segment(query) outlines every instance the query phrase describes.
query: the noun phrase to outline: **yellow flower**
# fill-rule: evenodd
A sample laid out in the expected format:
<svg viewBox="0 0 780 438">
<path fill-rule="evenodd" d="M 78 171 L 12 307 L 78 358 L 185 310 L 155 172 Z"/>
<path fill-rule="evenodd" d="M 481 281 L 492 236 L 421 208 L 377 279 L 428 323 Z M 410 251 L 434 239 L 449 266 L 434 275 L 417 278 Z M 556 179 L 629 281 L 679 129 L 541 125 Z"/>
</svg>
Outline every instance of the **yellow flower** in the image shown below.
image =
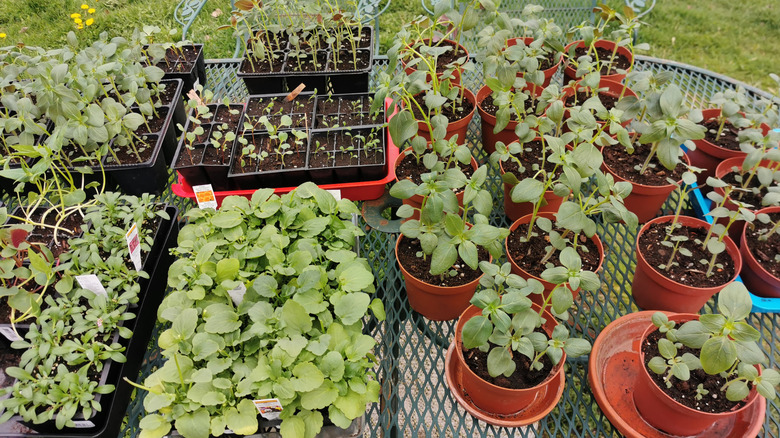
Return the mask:
<svg viewBox="0 0 780 438">
<path fill-rule="evenodd" d="M 77 29 L 82 29 L 84 28 L 83 24 L 79 24 L 77 27 Z"/>
<path fill-rule="evenodd" d="M 81 16 L 82 15 L 78 13 L 74 13 L 70 15 L 70 18 L 76 19 L 74 18 L 80 18 Z"/>
<path fill-rule="evenodd" d="M 0 39 L 5 39 L 7 37 L 6 33 L 0 33 Z"/>
<path fill-rule="evenodd" d="M 90 8 L 89 10 L 88 8 L 88 13 L 90 14 L 94 14 L 96 10 L 94 8 Z"/>
<path fill-rule="evenodd" d="M 82 4 L 81 7 L 81 9 L 85 9 L 83 10 L 89 9 L 89 6 L 86 4 Z"/>
<path fill-rule="evenodd" d="M 81 18 L 76 18 L 75 17 L 74 22 L 77 24 L 81 25 L 83 21 L 82 20 Z"/>
<path fill-rule="evenodd" d="M 86 23 L 87 26 L 91 26 L 94 22 L 94 19 L 92 18 L 88 18 L 90 19 L 87 19 L 85 23 Z"/>
</svg>

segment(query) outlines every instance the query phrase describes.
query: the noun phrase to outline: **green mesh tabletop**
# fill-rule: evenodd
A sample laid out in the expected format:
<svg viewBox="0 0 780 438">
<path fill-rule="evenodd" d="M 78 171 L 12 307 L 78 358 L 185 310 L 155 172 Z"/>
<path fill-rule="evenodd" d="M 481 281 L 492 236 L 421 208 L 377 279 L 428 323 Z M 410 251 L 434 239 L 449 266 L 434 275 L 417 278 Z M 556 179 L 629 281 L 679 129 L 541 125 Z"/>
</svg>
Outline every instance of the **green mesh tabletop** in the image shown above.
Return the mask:
<svg viewBox="0 0 780 438">
<path fill-rule="evenodd" d="M 394 246 L 398 235 L 371 228 L 361 219 L 366 232 L 359 245 L 360 254 L 372 262 L 377 284 L 377 295 L 384 300 L 388 318 L 384 322 L 366 321 L 366 328 L 378 341 L 376 354 L 380 361 L 376 371 L 382 387 L 380 402 L 368 407 L 363 437 L 524 437 L 547 436 L 605 437 L 620 436 L 598 407 L 587 382 L 588 368 L 587 357 L 568 361 L 566 365 L 566 388 L 556 408 L 540 422 L 524 428 L 498 428 L 475 419 L 458 405 L 446 384 L 443 373 L 446 350 L 453 337 L 454 322 L 432 322 L 412 311 L 407 301 L 402 277 L 394 257 Z M 601 275 L 603 283 L 601 290 L 595 293 L 583 292 L 577 300 L 569 324 L 575 334 L 594 340 L 607 324 L 621 316 L 637 310 L 630 291 L 635 262 L 634 246 L 637 232 L 620 225 L 601 225 L 598 232 L 605 246 L 606 257 Z M 675 81 L 685 93 L 690 104 L 701 108 L 713 93 L 736 86 L 738 82 L 701 69 L 668 61 L 638 56 L 636 68 L 641 70 L 670 71 L 675 74 Z M 247 96 L 245 86 L 234 76 L 239 59 L 207 61 L 208 83 L 219 99 L 225 95 L 238 102 Z M 762 347 L 773 365 L 777 368 L 780 320 L 775 314 L 751 314 L 750 323 L 762 333 Z M 509 226 L 503 212 L 503 189 L 497 169 L 491 167 L 489 180 L 495 207 L 491 219 L 495 225 Z M 139 419 L 143 416 L 143 393 L 138 393 L 131 403 L 122 436 L 137 436 Z M 767 404 L 767 413 L 761 436 L 779 437 L 780 415 L 777 403 Z M 481 148 L 480 123 L 476 115 L 469 128 L 468 144 L 480 162 L 486 162 L 486 154 Z M 156 345 L 157 328 L 150 343 L 141 379 L 163 362 Z M 468 72 L 464 79 L 467 86 L 474 92 L 483 84 L 481 73 Z M 174 196 L 168 190 L 164 196 L 184 209 L 192 205 Z M 387 68 L 386 60 L 378 59 L 373 73 Z M 747 87 L 753 99 L 767 96 L 759 90 Z M 675 207 L 677 200 L 671 199 L 665 208 Z M 710 302 L 703 311 L 710 312 L 714 304 Z"/>
</svg>

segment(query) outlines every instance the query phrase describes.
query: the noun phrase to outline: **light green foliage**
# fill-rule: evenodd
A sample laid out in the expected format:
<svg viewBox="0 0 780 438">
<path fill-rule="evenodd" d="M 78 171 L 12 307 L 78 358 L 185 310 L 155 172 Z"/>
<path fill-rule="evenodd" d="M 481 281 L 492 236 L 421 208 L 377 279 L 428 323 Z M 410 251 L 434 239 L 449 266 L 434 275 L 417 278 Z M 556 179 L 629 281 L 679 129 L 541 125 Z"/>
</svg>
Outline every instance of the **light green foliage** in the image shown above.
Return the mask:
<svg viewBox="0 0 780 438">
<path fill-rule="evenodd" d="M 147 195 L 140 198 L 110 192 L 96 197 L 96 203 L 86 210 L 83 237 L 70 240 L 71 251 L 62 255 L 55 271 L 61 276 L 55 287 L 58 295 L 48 294 L 43 298 L 47 306 L 39 314 L 24 339 L 13 343 L 14 348 L 26 349 L 19 366 L 8 368 L 7 373 L 18 380 L 3 392 L 11 396 L 1 403 L 5 411 L 0 421 L 5 422 L 15 413 L 25 420 L 37 424 L 53 419 L 57 428 L 73 427 L 73 417 L 79 412 L 87 419 L 102 408 L 95 396 L 114 392 L 114 385 L 100 385 L 100 374 L 108 361 L 125 363 L 124 348 L 118 340 L 131 337 L 133 333 L 125 324 L 136 316 L 130 310 L 131 305 L 138 302 L 140 290 L 139 279 L 149 277 L 145 272 L 138 272 L 130 265 L 125 233 L 132 223 L 138 223 L 142 255 L 148 253 L 153 239 L 152 232 L 163 219 L 170 219 L 160 204 L 156 204 L 153 196 Z M 106 297 L 80 287 L 73 277 L 82 274 L 95 274 L 106 291 Z"/>
<path fill-rule="evenodd" d="M 180 231 L 178 245 L 173 251 L 179 258 L 169 269 L 169 285 L 173 290 L 160 306 L 159 319 L 173 324 L 161 334 L 159 343 L 168 362 L 144 381 L 148 428 L 142 423 L 145 436 L 163 436 L 172 423 L 185 437 L 197 437 L 207 429 L 180 429 L 186 421 L 202 417 L 213 433 L 220 436 L 226 426 L 239 434 L 251 434 L 257 430 L 257 411 L 251 403 L 253 399 L 278 398 L 283 406 L 281 431 L 285 438 L 314 436 L 323 424 L 319 410 L 327 409 L 332 421 L 343 428 L 365 411 L 365 404 L 378 401 L 379 387 L 373 372 L 375 339 L 362 333 L 362 319 L 371 313 L 381 320 L 385 316 L 381 301 L 371 298 L 374 279 L 367 261 L 351 252 L 356 237 L 364 233 L 349 220 L 358 209 L 348 200 L 336 201 L 332 195 L 308 182 L 281 198 L 270 189 L 258 190 L 251 199 L 227 197 L 219 211 L 194 209 L 186 214 L 190 222 Z M 232 299 L 228 292 L 243 284 L 248 288 L 241 301 Z"/>
<path fill-rule="evenodd" d="M 662 313 L 655 313 L 652 318 L 654 325 L 667 335 L 659 340 L 658 346 L 661 356 L 652 357 L 648 365 L 654 373 L 664 375 L 667 386 L 672 387 L 672 376 L 682 380 L 689 380 L 690 371 L 701 368 L 708 374 L 713 375 L 719 374 L 727 379 L 727 383 L 722 388 L 726 390 L 726 397 L 732 401 L 741 401 L 749 395 L 750 387 L 757 389 L 758 393 L 769 400 L 774 400 L 776 396 L 775 388 L 780 382 L 780 373 L 771 368 L 765 368 L 766 358 L 757 345 L 760 335 L 758 331 L 744 321 L 749 316 L 752 306 L 752 301 L 745 286 L 739 282 L 733 282 L 721 290 L 718 296 L 718 314 L 702 314 L 698 320 L 692 320 L 684 323 L 679 328 Z M 678 348 L 683 345 L 700 351 L 698 357 L 690 353 L 678 356 Z M 707 391 L 700 387 L 697 391 L 697 399 L 708 396 Z"/>
</svg>

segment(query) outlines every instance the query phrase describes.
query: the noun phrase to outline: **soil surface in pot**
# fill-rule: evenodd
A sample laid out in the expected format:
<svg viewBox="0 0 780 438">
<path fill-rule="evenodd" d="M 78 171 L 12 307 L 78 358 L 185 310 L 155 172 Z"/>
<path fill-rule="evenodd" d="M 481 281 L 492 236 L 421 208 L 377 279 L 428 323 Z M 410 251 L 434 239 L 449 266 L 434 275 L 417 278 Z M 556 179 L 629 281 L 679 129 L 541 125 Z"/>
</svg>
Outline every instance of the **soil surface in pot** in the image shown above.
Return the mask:
<svg viewBox="0 0 780 438">
<path fill-rule="evenodd" d="M 579 91 L 574 95 L 568 96 L 564 102 L 564 106 L 570 108 L 577 105 L 581 105 L 592 96 L 591 93 L 584 91 Z M 613 109 L 618 101 L 618 96 L 613 94 L 610 92 L 599 92 L 598 96 L 603 106 L 608 110 Z"/>
<path fill-rule="evenodd" d="M 732 199 L 752 205 L 754 211 L 764 208 L 762 204 L 763 198 L 767 192 L 767 188 L 762 188 L 757 176 L 754 176 L 747 185 L 746 189 L 751 191 L 744 191 L 742 190 L 734 191 L 728 196 Z M 739 171 L 727 173 L 721 179 L 725 182 L 733 187 L 738 188 L 742 186 L 742 181 L 738 181 L 738 179 L 746 179 L 750 177 L 747 173 L 743 176 L 739 175 Z"/>
<path fill-rule="evenodd" d="M 735 277 L 734 262 L 725 250 L 716 257 L 716 266 L 709 277 L 705 276 L 709 265 L 702 264 L 700 260 L 710 260 L 712 254 L 706 249 L 702 248 L 702 244 L 697 242 L 703 242 L 707 234 L 706 229 L 683 226 L 675 230 L 674 235 L 687 237 L 687 241 L 681 243 L 679 248 L 686 248 L 693 254 L 689 257 L 683 256 L 678 249 L 669 270 L 662 270 L 658 266 L 668 264 L 672 252 L 672 248 L 660 244 L 665 240 L 667 224 L 652 223 L 639 238 L 638 246 L 648 263 L 666 277 L 681 284 L 699 288 L 714 287 L 725 284 Z"/>
<path fill-rule="evenodd" d="M 491 115 L 495 116 L 499 109 L 499 107 L 494 104 L 494 100 L 492 94 L 489 94 L 479 105 L 482 109 L 482 110 Z M 524 100 L 524 114 L 534 114 L 535 108 L 538 101 L 532 96 L 528 95 L 528 99 Z M 514 112 L 510 114 L 510 121 L 518 121 L 518 116 Z"/>
<path fill-rule="evenodd" d="M 288 102 L 284 97 L 263 97 L 259 98 L 251 98 L 248 103 L 246 111 L 246 120 L 253 125 L 255 130 L 265 131 L 265 126 L 258 121 L 263 115 L 267 116 L 268 122 L 275 126 L 279 127 L 283 115 L 289 115 L 292 120 L 291 128 L 304 128 L 310 125 L 312 114 L 314 107 L 314 100 L 307 97 L 302 97 Z"/>
<path fill-rule="evenodd" d="M 214 116 L 214 121 L 218 123 L 224 123 L 228 124 L 229 130 L 233 130 L 238 124 L 240 120 L 241 116 L 241 105 L 231 105 L 230 107 L 223 105 L 219 105 Z M 235 114 L 232 114 L 230 110 L 234 110 L 239 111 Z"/>
<path fill-rule="evenodd" d="M 456 101 L 448 101 L 442 108 L 442 114 L 447 117 L 448 121 L 451 123 L 461 120 L 468 116 L 474 109 L 473 103 L 464 97 L 458 105 Z M 428 108 L 425 102 L 425 94 L 419 94 L 414 97 L 418 104 L 411 106 L 416 120 L 421 121 L 425 119 L 419 108 L 427 109 Z M 436 114 L 433 111 L 428 111 L 431 117 Z"/>
<path fill-rule="evenodd" d="M 22 350 L 15 350 L 4 345 L 0 349 L 0 388 L 10 387 L 13 383 L 16 380 L 5 373 L 6 368 L 18 366 L 21 358 Z"/>
<path fill-rule="evenodd" d="M 736 128 L 727 120 L 722 131 L 716 142 L 716 136 L 720 125 L 716 118 L 712 118 L 702 122 L 702 125 L 706 127 L 705 138 L 708 141 L 722 148 L 734 151 L 740 151 L 738 136 L 740 130 Z"/>
<path fill-rule="evenodd" d="M 258 58 L 250 57 L 243 60 L 240 66 L 239 71 L 242 73 L 249 74 L 256 73 L 263 74 L 280 72 L 284 64 L 284 57 L 283 53 L 275 52 L 274 53 L 270 64 L 267 58 Z"/>
<path fill-rule="evenodd" d="M 409 179 L 418 185 L 422 183 L 421 175 L 431 171 L 424 166 L 422 158 L 418 162 L 412 153 L 405 156 L 396 168 L 396 176 L 399 181 L 403 179 Z M 466 176 L 468 178 L 472 177 L 474 170 L 470 164 L 462 164 L 453 158 L 453 160 Z"/>
<path fill-rule="evenodd" d="M 112 145 L 116 158 L 109 154 L 105 159 L 105 166 L 111 166 L 144 163 L 150 160 L 154 151 L 154 147 L 158 139 L 158 135 L 143 135 L 140 140 L 136 138 L 132 139 L 135 150 L 129 144 L 125 146 L 118 146 Z"/>
<path fill-rule="evenodd" d="M 618 74 L 617 69 L 628 70 L 631 66 L 631 65 L 628 59 L 619 53 L 615 53 L 615 57 L 611 63 L 609 61 L 612 57 L 613 52 L 607 48 L 595 47 L 597 57 L 592 54 L 590 55 L 594 63 L 597 59 L 602 62 L 600 73 L 603 76 Z M 575 60 L 584 55 L 588 52 L 588 47 L 577 47 L 575 50 Z"/>
<path fill-rule="evenodd" d="M 149 134 L 156 133 L 163 129 L 168 112 L 168 108 L 162 107 L 157 110 L 157 116 L 147 120 L 145 124 L 141 124 L 135 133 L 140 135 L 143 134 Z"/>
<path fill-rule="evenodd" d="M 769 232 L 773 226 L 772 224 L 780 220 L 780 213 L 769 213 L 772 222 L 769 224 L 762 224 L 756 220 L 755 229 L 746 228 L 746 236 L 747 244 L 750 251 L 759 263 L 771 274 L 776 278 L 780 278 L 780 235 L 776 232 L 771 235 L 767 240 L 759 240 L 759 237 Z"/>
<path fill-rule="evenodd" d="M 467 56 L 466 51 L 461 47 L 455 46 L 453 42 L 445 41 L 441 42 L 440 46 L 448 46 L 449 48 L 437 58 L 436 71 L 439 72 L 446 70 L 448 65 L 459 59 Z M 425 45 L 429 45 L 428 40 L 425 40 Z M 417 44 L 417 50 L 419 50 L 420 44 Z M 417 64 L 421 66 L 426 64 Z"/>
<path fill-rule="evenodd" d="M 160 90 L 158 95 L 156 96 L 160 103 L 164 106 L 170 106 L 177 90 L 177 84 L 174 82 L 170 82 L 162 81 L 161 85 L 165 84 L 164 90 Z M 183 92 L 182 94 L 187 94 Z"/>
<path fill-rule="evenodd" d="M 226 142 L 223 137 L 222 141 L 226 143 L 221 150 L 210 144 L 205 149 L 202 161 L 203 164 L 218 165 L 225 165 L 229 164 L 233 142 Z"/>
<path fill-rule="evenodd" d="M 732 402 L 727 399 L 726 392 L 720 389 L 728 381 L 719 375 L 712 376 L 705 373 L 702 369 L 692 370 L 688 381 L 682 381 L 671 375 L 671 387 L 667 387 L 664 375 L 655 374 L 647 365 L 653 357 L 661 356 L 658 347 L 658 341 L 663 335 L 656 329 L 648 335 L 641 347 L 644 354 L 644 366 L 658 387 L 677 402 L 683 405 L 703 412 L 714 413 L 721 413 L 744 406 L 745 402 Z M 700 349 L 693 349 L 686 346 L 680 346 L 677 351 L 678 358 L 687 352 L 699 357 Z M 696 390 L 700 384 L 710 393 L 702 396 L 700 401 L 696 399 L 697 394 Z"/>
<path fill-rule="evenodd" d="M 398 246 L 398 262 L 402 264 L 406 271 L 418 279 L 426 283 L 437 286 L 446 287 L 452 287 L 467 284 L 479 278 L 482 273 L 479 269 L 473 271 L 459 256 L 452 268 L 457 274 L 452 276 L 445 272 L 442 276 L 434 276 L 430 274 L 430 257 L 424 260 L 415 254 L 423 252 L 418 239 L 411 239 L 405 236 L 401 240 Z M 478 248 L 478 257 L 480 261 L 485 261 L 489 260 L 489 253 L 482 248 Z"/>
<path fill-rule="evenodd" d="M 253 41 L 249 43 L 248 47 L 252 48 L 252 43 L 262 44 L 272 50 L 284 50 L 287 46 L 289 36 L 286 31 L 273 32 L 262 30 L 258 30 L 255 34 Z"/>
<path fill-rule="evenodd" d="M 669 184 L 668 179 L 679 182 L 686 167 L 681 162 L 673 170 L 669 170 L 661 164 L 656 155 L 651 159 L 647 169 L 642 175 L 639 171 L 651 150 L 651 144 L 640 144 L 634 143 L 635 150 L 633 154 L 629 154 L 625 148 L 620 145 L 608 146 L 603 149 L 604 162 L 608 165 L 610 169 L 623 178 L 634 183 L 651 186 L 663 186 Z"/>
<path fill-rule="evenodd" d="M 353 58 L 352 52 L 347 50 L 339 50 L 338 61 L 334 58 L 329 61 L 329 69 L 340 71 L 363 70 L 369 66 L 370 52 L 366 50 L 358 50 L 355 57 Z M 334 55 L 332 51 L 332 57 Z"/>
<path fill-rule="evenodd" d="M 202 48 L 193 46 L 183 46 L 180 51 L 172 47 L 168 48 L 165 53 L 164 59 L 155 65 L 160 68 L 166 73 L 190 71 L 196 60 Z"/>
<path fill-rule="evenodd" d="M 182 149 L 177 159 L 175 166 L 176 169 L 191 166 L 198 165 L 201 161 L 206 145 L 202 144 L 193 144 L 192 148 L 191 150 L 187 148 L 186 144 L 182 145 Z"/>
<path fill-rule="evenodd" d="M 319 72 L 324 71 L 327 67 L 328 54 L 324 51 L 318 51 L 314 56 L 310 53 L 301 53 L 299 57 L 294 57 L 290 51 L 289 53 L 283 70 L 287 72 Z"/>
<path fill-rule="evenodd" d="M 552 361 L 545 353 L 540 360 L 543 366 L 542 370 L 532 370 L 531 367 L 532 360 L 520 353 L 515 351 L 512 352 L 512 359 L 516 366 L 515 372 L 509 377 L 502 375 L 495 377 L 491 377 L 488 371 L 487 358 L 489 353 L 480 351 L 477 347 L 469 350 L 463 350 L 463 355 L 466 363 L 470 369 L 482 379 L 494 385 L 511 389 L 522 389 L 531 388 L 540 384 L 549 376 L 553 366 Z M 549 340 L 549 336 L 540 328 L 536 328 L 535 332 L 543 333 Z M 490 343 L 490 349 L 495 348 L 495 344 Z"/>
<path fill-rule="evenodd" d="M 548 260 L 544 263 L 541 262 L 550 246 L 547 234 L 534 224 L 533 234 L 530 240 L 524 241 L 528 231 L 528 224 L 522 224 L 511 232 L 508 238 L 508 254 L 522 270 L 536 277 L 541 277 L 541 273 L 549 266 L 562 266 L 559 259 L 560 251 L 556 249 Z M 577 251 L 582 261 L 582 269 L 595 272 L 599 266 L 600 258 L 597 245 L 589 238 L 582 234 L 577 237 L 578 242 Z M 562 229 L 553 226 L 553 230 L 563 233 Z"/>
<path fill-rule="evenodd" d="M 513 155 L 521 161 L 524 165 L 523 171 L 521 173 L 517 162 L 511 159 L 503 162 L 502 166 L 505 172 L 514 174 L 520 182 L 526 178 L 534 177 L 538 171 L 534 169 L 534 165 L 542 165 L 542 143 L 538 140 L 534 140 L 527 143 L 523 146 L 524 150 L 521 154 Z M 556 171 L 555 164 L 548 160 L 544 162 L 544 170 L 549 173 L 555 171 L 555 177 L 560 176 L 563 170 L 560 166 Z M 542 175 L 539 175 L 538 179 L 543 180 Z M 547 157 L 551 157 L 549 151 Z"/>
<path fill-rule="evenodd" d="M 81 226 L 83 223 L 83 219 L 80 215 L 74 214 L 70 214 L 58 225 L 61 230 L 57 231 L 57 243 L 54 242 L 55 230 L 49 227 L 44 227 L 34 226 L 27 238 L 27 241 L 32 244 L 40 244 L 49 248 L 55 258 L 70 248 L 68 242 L 69 239 L 77 236 L 81 231 Z M 44 222 L 46 225 L 53 226 L 57 224 L 57 216 L 55 212 L 50 212 L 46 217 Z M 41 222 L 43 211 L 35 211 L 30 217 L 31 221 L 37 223 Z"/>
</svg>

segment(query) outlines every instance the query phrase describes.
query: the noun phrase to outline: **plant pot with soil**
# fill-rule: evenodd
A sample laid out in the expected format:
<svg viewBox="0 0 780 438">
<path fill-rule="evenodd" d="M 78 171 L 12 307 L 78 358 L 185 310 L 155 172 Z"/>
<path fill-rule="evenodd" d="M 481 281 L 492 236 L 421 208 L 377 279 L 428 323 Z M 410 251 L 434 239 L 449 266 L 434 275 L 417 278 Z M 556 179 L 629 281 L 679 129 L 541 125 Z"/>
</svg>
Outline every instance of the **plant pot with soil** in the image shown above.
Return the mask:
<svg viewBox="0 0 780 438">
<path fill-rule="evenodd" d="M 621 83 L 601 78 L 596 72 L 587 76 L 570 87 L 563 88 L 563 99 L 565 110 L 562 122 L 566 123 L 559 126 L 564 132 L 570 130 L 576 132 L 583 124 L 587 127 L 593 123 L 589 118 L 594 118 L 599 128 L 614 136 L 619 128 L 628 126 L 634 116 L 634 108 L 638 98 L 635 92 Z M 586 111 L 592 116 L 574 114 L 575 107 L 581 112 Z"/>
<path fill-rule="evenodd" d="M 555 317 L 528 298 L 533 294 L 540 294 L 542 287 L 534 280 L 527 281 L 511 273 L 509 264 L 501 266 L 482 261 L 479 266 L 485 275 L 480 282 L 481 286 L 472 299 L 472 304 L 461 314 L 455 329 L 455 337 L 448 353 L 448 364 L 445 370 L 447 381 L 458 402 L 470 412 L 474 406 L 488 415 L 485 421 L 508 420 L 515 426 L 531 424 L 554 408 L 560 398 L 565 379 L 563 375 L 563 366 L 567 357 L 576 357 L 590 352 L 590 343 L 584 339 L 571 338 L 565 326 L 558 323 Z M 511 318 L 514 324 L 505 324 Z M 463 395 L 468 393 L 468 402 Z"/>
<path fill-rule="evenodd" d="M 181 79 L 183 83 L 183 95 L 195 88 L 195 84 L 199 83 L 204 88 L 207 84 L 207 78 L 205 68 L 205 58 L 204 45 L 185 40 L 174 42 L 154 42 L 159 28 L 153 27 L 145 27 L 141 39 L 144 44 L 142 51 L 146 59 L 145 64 L 156 66 L 165 72 L 164 79 Z"/>
<path fill-rule="evenodd" d="M 757 151 L 746 156 L 729 158 L 723 161 L 718 165 L 714 178 L 707 181 L 707 185 L 713 188 L 713 192 L 718 195 L 706 195 L 716 203 L 722 203 L 724 207 L 733 212 L 739 211 L 741 216 L 748 216 L 747 220 L 739 219 L 729 227 L 729 236 L 736 242 L 740 242 L 743 231 L 747 222 L 751 222 L 756 211 L 765 207 L 780 205 L 780 150 L 773 148 L 763 153 Z M 717 217 L 717 222 L 725 226 L 728 222 L 728 216 Z M 720 216 L 720 212 L 711 212 L 716 213 Z"/>
<path fill-rule="evenodd" d="M 724 418 L 734 418 L 751 409 L 761 396 L 771 401 L 776 398 L 775 388 L 780 382 L 780 373 L 758 364 L 766 360 L 758 347 L 759 332 L 744 321 L 749 316 L 752 303 L 749 294 L 743 285 L 737 281 L 720 290 L 718 302 L 718 314 L 665 314 L 657 311 L 652 318 L 653 324 L 646 329 L 641 339 L 639 355 L 640 367 L 633 398 L 640 416 L 657 429 L 675 436 L 691 436 L 699 434 Z"/>
<path fill-rule="evenodd" d="M 479 262 L 499 257 L 501 253 L 500 240 L 506 236 L 507 230 L 490 226 L 486 218 L 492 209 L 492 200 L 485 186 L 487 167 L 482 165 L 469 179 L 457 167 L 447 171 L 448 184 L 443 173 L 435 172 L 425 174 L 422 184 L 418 185 L 408 179 L 399 180 L 389 191 L 392 196 L 406 200 L 417 194 L 423 195 L 421 205 L 418 209 L 407 204 L 400 206 L 397 216 L 408 219 L 401 226 L 401 233 L 396 244 L 396 258 L 403 273 L 410 305 L 416 311 L 431 320 L 454 320 L 467 306 L 482 274 L 478 269 Z M 464 187 L 463 207 L 460 206 L 453 190 L 452 181 L 457 181 L 457 187 Z M 473 225 L 466 221 L 473 212 Z M 420 219 L 410 219 L 416 213 Z"/>
<path fill-rule="evenodd" d="M 538 85 L 542 88 L 546 88 L 550 83 L 553 77 L 558 71 L 564 57 L 560 51 L 548 45 L 549 40 L 544 39 L 538 40 L 532 37 L 514 37 L 506 40 L 506 46 L 505 50 L 507 60 L 519 63 L 519 70 L 516 75 Z"/>
<path fill-rule="evenodd" d="M 705 137 L 694 142 L 696 147 L 686 152 L 690 159 L 693 166 L 703 169 L 698 176 L 698 185 L 703 186 L 708 178 L 714 176 L 718 165 L 726 159 L 746 156 L 747 152 L 742 149 L 741 143 L 756 143 L 757 137 L 766 136 L 770 133 L 770 127 L 764 123 L 763 114 L 750 113 L 751 109 L 748 104 L 748 100 L 745 92 L 742 88 L 738 90 L 729 90 L 715 94 L 709 103 L 715 107 L 702 110 L 702 125 L 706 128 Z M 745 150 L 756 149 L 752 147 Z"/>
<path fill-rule="evenodd" d="M 406 74 L 410 76 L 419 70 L 426 73 L 426 81 L 430 82 L 434 73 L 438 80 L 448 80 L 454 85 L 460 85 L 463 66 L 469 59 L 469 54 L 465 47 L 457 42 L 450 39 L 439 39 L 433 42 L 428 37 L 407 44 L 401 47 L 400 60 Z"/>
<path fill-rule="evenodd" d="M 375 127 L 312 130 L 308 153 L 308 171 L 313 181 L 319 184 L 351 182 L 376 180 L 386 173 L 386 149 L 385 130 L 380 127 Z"/>
<path fill-rule="evenodd" d="M 575 28 L 581 39 L 568 44 L 564 50 L 564 77 L 566 81 L 576 80 L 585 76 L 590 72 L 598 72 L 607 79 L 621 82 L 633 67 L 634 61 L 633 53 L 635 49 L 646 49 L 650 47 L 646 44 L 634 45 L 634 34 L 641 25 L 639 18 L 631 8 L 625 8 L 621 13 L 602 3 L 593 9 L 596 18 L 593 25 L 581 25 Z"/>
<path fill-rule="evenodd" d="M 763 208 L 756 213 L 756 221 L 751 225 L 744 228 L 741 238 L 740 252 L 743 260 L 743 265 L 740 274 L 743 282 L 751 292 L 758 296 L 774 298 L 780 298 L 780 232 L 780 206 Z"/>
<path fill-rule="evenodd" d="M 637 305 L 642 309 L 691 313 L 698 312 L 707 301 L 722 288 L 735 280 L 742 266 L 742 260 L 736 245 L 727 235 L 727 230 L 720 227 L 719 233 L 714 232 L 717 228 L 702 220 L 680 215 L 680 206 L 673 216 L 662 216 L 648 221 L 637 234 L 636 252 L 637 264 L 632 285 L 632 293 Z"/>
<path fill-rule="evenodd" d="M 517 126 L 524 123 L 531 127 L 532 122 L 525 119 L 542 110 L 537 97 L 529 87 L 519 91 L 513 88 L 514 79 L 511 84 L 500 84 L 495 81 L 490 81 L 495 90 L 487 85 L 483 86 L 477 94 L 476 99 L 477 110 L 481 118 L 482 134 L 482 147 L 488 154 L 492 154 L 496 149 L 496 143 L 500 141 L 507 145 L 518 140 Z M 521 128 L 520 133 L 527 131 L 527 128 Z M 531 128 L 536 128 L 535 124 Z"/>
<path fill-rule="evenodd" d="M 688 144 L 704 135 L 704 129 L 693 120 L 689 120 L 690 110 L 683 103 L 683 94 L 676 85 L 669 85 L 663 89 L 650 91 L 646 98 L 639 102 L 640 108 L 637 128 L 644 134 L 627 132 L 623 127 L 614 126 L 612 133 L 620 144 L 602 147 L 602 153 L 604 160 L 603 169 L 617 180 L 631 182 L 632 192 L 624 201 L 628 209 L 636 214 L 641 224 L 656 216 L 670 194 L 682 183 L 689 185 L 696 181 L 695 174 L 686 171 L 688 160 L 679 147 L 680 143 Z"/>
</svg>

